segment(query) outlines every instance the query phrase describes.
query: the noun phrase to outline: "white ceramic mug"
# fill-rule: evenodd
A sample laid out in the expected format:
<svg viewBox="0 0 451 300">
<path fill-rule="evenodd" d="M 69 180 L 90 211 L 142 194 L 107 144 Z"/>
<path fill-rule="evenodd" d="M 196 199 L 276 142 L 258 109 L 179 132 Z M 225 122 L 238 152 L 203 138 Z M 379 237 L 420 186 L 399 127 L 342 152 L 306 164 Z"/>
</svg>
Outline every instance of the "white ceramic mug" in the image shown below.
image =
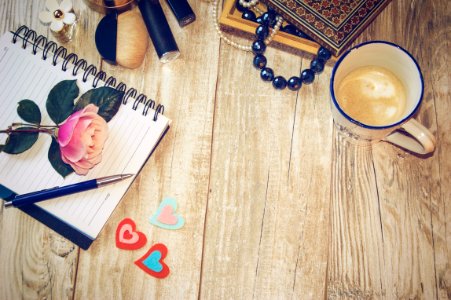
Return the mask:
<svg viewBox="0 0 451 300">
<path fill-rule="evenodd" d="M 334 66 L 330 83 L 331 107 L 335 124 L 340 131 L 357 143 L 369 143 L 384 140 L 403 148 L 421 154 L 426 154 L 434 151 L 436 141 L 431 132 L 413 118 L 422 101 L 424 84 L 421 70 L 412 55 L 398 45 L 383 41 L 372 41 L 357 45 L 342 55 Z M 379 66 L 387 69 L 397 76 L 404 85 L 407 98 L 405 110 L 399 119 L 392 123 L 381 126 L 373 126 L 362 123 L 349 116 L 340 106 L 335 95 L 335 91 L 342 79 L 353 70 L 364 66 Z"/>
</svg>

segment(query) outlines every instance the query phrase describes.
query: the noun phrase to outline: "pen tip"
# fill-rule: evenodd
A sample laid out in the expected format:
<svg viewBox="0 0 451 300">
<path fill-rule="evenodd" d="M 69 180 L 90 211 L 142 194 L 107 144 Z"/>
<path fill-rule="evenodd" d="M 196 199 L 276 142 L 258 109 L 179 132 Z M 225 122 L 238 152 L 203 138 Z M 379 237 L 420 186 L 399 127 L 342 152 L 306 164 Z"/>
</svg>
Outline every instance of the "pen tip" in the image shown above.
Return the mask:
<svg viewBox="0 0 451 300">
<path fill-rule="evenodd" d="M 135 174 L 122 174 L 122 179 L 125 179 L 133 176 Z"/>
</svg>

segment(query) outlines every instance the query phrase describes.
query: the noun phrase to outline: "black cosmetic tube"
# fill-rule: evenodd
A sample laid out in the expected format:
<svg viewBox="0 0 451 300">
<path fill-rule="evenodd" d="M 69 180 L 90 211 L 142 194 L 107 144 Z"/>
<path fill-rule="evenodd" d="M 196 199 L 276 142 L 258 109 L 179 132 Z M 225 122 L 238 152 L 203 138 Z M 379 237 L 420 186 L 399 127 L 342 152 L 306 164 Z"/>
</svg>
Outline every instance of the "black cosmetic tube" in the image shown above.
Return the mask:
<svg viewBox="0 0 451 300">
<path fill-rule="evenodd" d="M 178 22 L 180 27 L 183 27 L 195 21 L 196 17 L 194 13 L 187 0 L 166 0 L 172 11 Z"/>
<path fill-rule="evenodd" d="M 175 40 L 160 4 L 158 0 L 140 0 L 138 4 L 141 13 L 154 47 L 161 62 L 165 63 L 176 59 L 180 54 L 180 53 Z"/>
</svg>

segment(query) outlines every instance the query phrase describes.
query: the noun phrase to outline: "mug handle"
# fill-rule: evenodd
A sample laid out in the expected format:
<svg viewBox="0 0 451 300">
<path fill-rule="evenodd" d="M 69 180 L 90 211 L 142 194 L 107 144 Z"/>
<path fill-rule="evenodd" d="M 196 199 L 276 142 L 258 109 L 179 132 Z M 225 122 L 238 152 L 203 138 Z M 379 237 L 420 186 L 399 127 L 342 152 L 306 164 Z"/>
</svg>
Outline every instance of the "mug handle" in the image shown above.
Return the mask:
<svg viewBox="0 0 451 300">
<path fill-rule="evenodd" d="M 385 137 L 385 140 L 391 143 L 416 153 L 421 154 L 427 154 L 433 152 L 435 148 L 436 140 L 432 133 L 425 127 L 416 120 L 412 118 L 401 126 L 410 136 L 406 135 L 402 133 L 398 130 L 396 130 L 389 135 Z"/>
</svg>

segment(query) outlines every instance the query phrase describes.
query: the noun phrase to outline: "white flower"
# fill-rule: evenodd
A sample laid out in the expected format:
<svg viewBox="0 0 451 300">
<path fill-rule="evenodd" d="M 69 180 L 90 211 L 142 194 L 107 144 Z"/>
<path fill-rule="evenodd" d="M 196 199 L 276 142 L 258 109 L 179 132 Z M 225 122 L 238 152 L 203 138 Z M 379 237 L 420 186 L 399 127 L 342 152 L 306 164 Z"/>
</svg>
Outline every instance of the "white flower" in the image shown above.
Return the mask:
<svg viewBox="0 0 451 300">
<path fill-rule="evenodd" d="M 39 13 L 39 18 L 42 22 L 46 24 L 50 23 L 50 29 L 53 31 L 58 32 L 62 30 L 65 24 L 71 25 L 75 22 L 76 18 L 75 14 L 72 11 L 72 0 L 63 0 L 59 5 L 57 0 L 46 0 L 46 6 L 47 10 Z"/>
</svg>

